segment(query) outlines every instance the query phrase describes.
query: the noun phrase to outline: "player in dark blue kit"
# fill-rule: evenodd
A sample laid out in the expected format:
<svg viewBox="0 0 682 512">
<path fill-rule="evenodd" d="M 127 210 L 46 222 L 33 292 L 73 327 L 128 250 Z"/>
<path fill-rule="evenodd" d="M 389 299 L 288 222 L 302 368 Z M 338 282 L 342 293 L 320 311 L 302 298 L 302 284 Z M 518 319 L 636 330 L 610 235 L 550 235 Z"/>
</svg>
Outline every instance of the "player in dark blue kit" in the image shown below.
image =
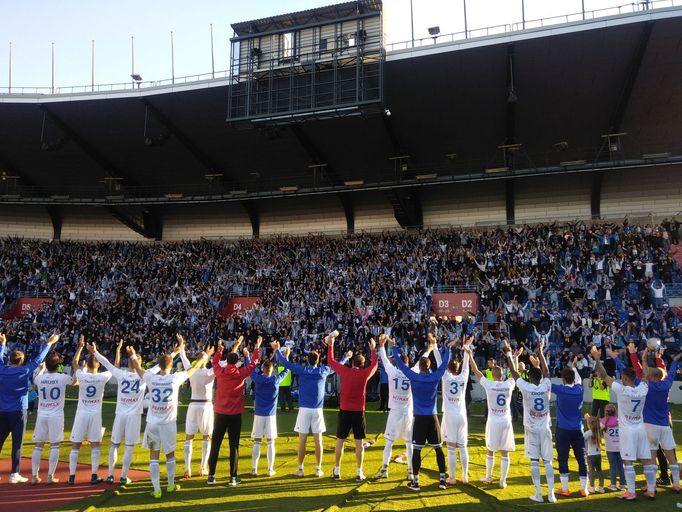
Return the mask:
<svg viewBox="0 0 682 512">
<path fill-rule="evenodd" d="M 26 482 L 28 479 L 19 475 L 20 453 L 24 430 L 23 407 L 22 403 L 27 395 L 29 384 L 29 378 L 45 358 L 54 344 L 59 340 L 59 335 L 52 335 L 35 358 L 25 364 L 25 354 L 18 350 L 11 352 L 5 363 L 6 338 L 4 334 L 0 333 L 0 393 L 0 451 L 10 432 L 12 436 L 12 448 L 11 455 L 12 467 L 9 482 L 13 484 Z"/>
<path fill-rule="evenodd" d="M 411 490 L 420 491 L 419 474 L 421 463 L 421 451 L 428 442 L 434 449 L 439 471 L 439 487 L 444 490 L 447 486 L 446 481 L 446 467 L 445 458 L 441 444 L 441 431 L 437 416 L 437 391 L 440 380 L 443 376 L 448 366 L 451 351 L 447 350 L 447 355 L 436 371 L 430 373 L 430 362 L 428 358 L 422 357 L 419 362 L 419 374 L 412 371 L 403 361 L 396 347 L 393 348 L 393 358 L 397 366 L 410 381 L 413 401 L 414 418 L 412 439 L 413 451 L 412 462 L 414 478 L 407 485 Z M 452 348 L 453 342 L 447 346 Z"/>
<path fill-rule="evenodd" d="M 556 493 L 562 496 L 569 496 L 570 492 L 568 487 L 569 475 L 568 459 L 571 448 L 578 464 L 580 483 L 580 492 L 582 496 L 588 496 L 587 486 L 588 482 L 585 458 L 585 445 L 582 430 L 582 420 L 583 388 L 580 376 L 575 368 L 576 361 L 574 359 L 572 368 L 564 368 L 561 372 L 562 384 L 552 384 L 551 389 L 556 396 L 556 415 L 557 423 L 555 435 L 555 441 L 559 466 L 561 487 Z"/>
<path fill-rule="evenodd" d="M 252 475 L 256 477 L 260 455 L 262 439 L 266 439 L 267 447 L 268 476 L 274 476 L 275 447 L 274 442 L 277 436 L 276 414 L 280 382 L 288 375 L 289 370 L 285 369 L 281 372 L 275 374 L 275 368 L 271 360 L 265 360 L 260 370 L 256 370 L 251 376 L 255 384 L 254 419 L 251 436 L 254 440 L 252 456 Z M 289 348 L 285 348 L 283 353 L 284 359 L 289 357 Z M 279 351 L 279 343 L 271 343 L 273 350 Z"/>
</svg>

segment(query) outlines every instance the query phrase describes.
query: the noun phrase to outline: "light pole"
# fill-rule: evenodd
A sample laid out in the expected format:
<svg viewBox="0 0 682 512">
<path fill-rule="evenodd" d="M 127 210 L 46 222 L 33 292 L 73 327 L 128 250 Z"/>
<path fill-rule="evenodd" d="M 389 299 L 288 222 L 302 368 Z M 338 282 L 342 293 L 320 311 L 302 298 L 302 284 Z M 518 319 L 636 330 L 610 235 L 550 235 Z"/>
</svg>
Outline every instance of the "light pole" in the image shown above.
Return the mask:
<svg viewBox="0 0 682 512">
<path fill-rule="evenodd" d="M 54 41 L 51 45 L 51 94 L 54 94 L 54 82 L 55 66 L 54 45 Z"/>
<path fill-rule="evenodd" d="M 414 47 L 414 26 L 413 5 L 413 0 L 410 0 L 410 12 L 411 32 L 411 45 L 413 49 Z"/>
<path fill-rule="evenodd" d="M 173 31 L 170 32 L 171 48 L 171 68 L 172 82 L 174 85 L 174 36 Z"/>
<path fill-rule="evenodd" d="M 468 38 L 468 34 L 467 15 L 466 0 L 463 0 L 464 20 L 464 26 L 465 34 L 465 38 Z"/>
<path fill-rule="evenodd" d="M 131 36 L 131 79 L 135 74 L 135 69 L 134 50 L 134 36 Z M 132 86 L 134 89 L 135 81 L 133 77 Z"/>
<path fill-rule="evenodd" d="M 91 42 L 91 91 L 95 92 L 94 91 L 94 74 L 95 52 L 95 43 L 94 38 Z"/>
<path fill-rule="evenodd" d="M 8 81 L 8 93 L 11 93 L 12 81 L 12 42 L 9 42 L 9 60 Z"/>
<path fill-rule="evenodd" d="M 213 30 L 213 26 L 214 25 L 210 24 L 210 33 L 211 53 L 211 60 L 212 78 L 215 78 L 214 54 Z"/>
</svg>

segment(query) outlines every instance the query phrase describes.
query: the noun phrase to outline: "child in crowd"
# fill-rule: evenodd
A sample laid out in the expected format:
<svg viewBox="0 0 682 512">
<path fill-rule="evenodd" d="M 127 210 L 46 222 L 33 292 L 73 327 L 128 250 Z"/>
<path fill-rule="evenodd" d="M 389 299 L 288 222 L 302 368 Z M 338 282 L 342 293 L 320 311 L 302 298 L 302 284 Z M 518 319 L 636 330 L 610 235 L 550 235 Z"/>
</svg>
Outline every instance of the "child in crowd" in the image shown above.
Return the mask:
<svg viewBox="0 0 682 512">
<path fill-rule="evenodd" d="M 608 404 L 605 408 L 605 416 L 600 420 L 601 428 L 605 441 L 605 447 L 609 464 L 610 478 L 611 483 L 607 489 L 614 491 L 620 490 L 625 484 L 625 479 L 623 463 L 620 453 L 620 448 L 618 419 L 616 406 L 612 404 Z M 615 482 L 618 476 L 618 484 Z"/>
<path fill-rule="evenodd" d="M 604 493 L 604 477 L 601 466 L 601 441 L 602 437 L 599 418 L 586 413 L 585 418 L 587 424 L 588 430 L 584 432 L 588 470 L 589 486 L 589 492 L 592 493 L 596 492 L 600 493 Z M 599 479 L 599 487 L 595 488 L 595 482 L 597 476 Z"/>
</svg>

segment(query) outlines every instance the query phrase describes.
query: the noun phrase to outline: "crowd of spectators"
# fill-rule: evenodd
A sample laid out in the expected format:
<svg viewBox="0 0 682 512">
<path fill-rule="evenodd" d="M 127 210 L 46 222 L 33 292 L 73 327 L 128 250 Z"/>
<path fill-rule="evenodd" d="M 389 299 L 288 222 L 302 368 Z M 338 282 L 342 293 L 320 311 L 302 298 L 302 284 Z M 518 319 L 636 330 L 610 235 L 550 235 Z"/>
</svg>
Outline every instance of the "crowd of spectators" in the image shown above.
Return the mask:
<svg viewBox="0 0 682 512">
<path fill-rule="evenodd" d="M 445 341 L 469 332 L 477 337 L 475 355 L 482 368 L 487 359 L 498 357 L 501 337 L 533 348 L 542 337 L 549 348 L 549 364 L 555 371 L 593 345 L 623 349 L 628 342 L 642 343 L 650 336 L 659 336 L 668 347 L 682 346 L 682 325 L 667 303 L 666 284 L 682 282 L 682 275 L 670 249 L 678 242 L 678 222 L 666 221 L 659 225 L 632 225 L 626 220 L 618 224 L 551 224 L 483 230 L 452 229 L 348 235 L 343 237 L 287 236 L 237 241 L 196 241 L 161 243 L 38 241 L 18 238 L 0 239 L 0 312 L 20 296 L 47 296 L 54 302 L 24 318 L 0 321 L 0 331 L 7 333 L 9 341 L 30 352 L 32 346 L 52 332 L 62 333 L 61 349 L 67 356 L 74 351 L 80 334 L 96 341 L 104 352 L 122 338 L 150 359 L 170 348 L 178 331 L 198 346 L 243 334 L 250 340 L 261 334 L 267 339 L 285 340 L 300 354 L 319 347 L 324 333 L 337 329 L 343 334 L 339 349 L 362 349 L 369 338 L 387 332 L 410 352 L 417 353 L 435 327 L 430 319 L 431 297 L 436 291 L 478 291 L 481 308 L 461 318 L 439 318 L 437 332 Z M 254 309 L 226 319 L 218 315 L 231 293 L 238 294 L 255 289 L 262 300 Z"/>
</svg>

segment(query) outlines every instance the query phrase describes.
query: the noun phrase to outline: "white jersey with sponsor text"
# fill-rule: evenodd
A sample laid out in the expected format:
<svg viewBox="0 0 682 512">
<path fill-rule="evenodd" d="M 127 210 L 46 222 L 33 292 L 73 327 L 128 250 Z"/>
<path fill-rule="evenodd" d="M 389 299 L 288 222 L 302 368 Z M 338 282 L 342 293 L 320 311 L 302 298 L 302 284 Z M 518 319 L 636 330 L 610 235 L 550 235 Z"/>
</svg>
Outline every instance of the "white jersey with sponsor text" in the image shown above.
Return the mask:
<svg viewBox="0 0 682 512">
<path fill-rule="evenodd" d="M 66 386 L 72 384 L 74 380 L 72 376 L 60 373 L 43 373 L 34 379 L 34 384 L 38 392 L 38 413 L 42 416 L 52 416 L 63 412 L 65 401 L 65 390 Z"/>
<path fill-rule="evenodd" d="M 149 405 L 147 413 L 147 424 L 163 424 L 175 422 L 177 418 L 178 401 L 179 389 L 183 382 L 188 379 L 188 374 L 185 370 L 171 374 L 162 375 L 149 372 L 144 372 L 144 380 L 148 387 L 149 391 Z"/>
<path fill-rule="evenodd" d="M 113 375 L 107 371 L 99 373 L 91 373 L 78 369 L 73 376 L 79 381 L 79 394 L 77 410 L 80 411 L 94 413 L 101 412 L 104 392 L 106 385 Z"/>
<path fill-rule="evenodd" d="M 143 411 L 143 402 L 146 389 L 146 384 L 136 372 L 118 368 L 110 362 L 101 354 L 95 351 L 95 356 L 100 363 L 111 373 L 118 383 L 116 413 L 118 415 L 140 415 Z M 159 369 L 158 365 L 149 370 L 151 373 L 158 373 Z"/>
<path fill-rule="evenodd" d="M 643 421 L 642 412 L 648 391 L 648 386 L 646 382 L 642 382 L 636 387 L 625 386 L 618 382 L 612 382 L 611 389 L 617 397 L 619 426 L 621 428 L 643 428 Z"/>
<path fill-rule="evenodd" d="M 215 376 L 212 369 L 201 368 L 194 373 L 189 379 L 191 388 L 191 399 L 194 400 L 211 401 L 213 396 L 213 391 Z"/>
<path fill-rule="evenodd" d="M 523 421 L 526 430 L 535 432 L 549 429 L 551 425 L 550 409 L 551 383 L 550 378 L 543 378 L 538 385 L 533 384 L 519 377 L 516 381 L 517 387 L 521 390 L 523 399 L 523 408 L 524 412 Z"/>
<path fill-rule="evenodd" d="M 389 394 L 389 401 L 388 406 L 390 410 L 401 411 L 405 413 L 411 413 L 412 409 L 412 399 L 410 382 L 400 370 L 389 361 L 386 352 L 385 347 L 381 346 L 379 349 L 379 355 L 388 378 Z"/>
<path fill-rule="evenodd" d="M 486 378 L 482 377 L 479 382 L 486 392 L 488 412 L 488 420 L 497 421 L 511 421 L 511 415 L 510 404 L 511 394 L 515 386 L 514 379 L 509 379 L 502 381 L 493 381 Z"/>
<path fill-rule="evenodd" d="M 465 397 L 469 374 L 469 359 L 466 355 L 463 360 L 461 370 L 458 375 L 453 375 L 448 369 L 442 378 L 443 392 L 443 411 L 449 414 L 466 417 L 466 402 Z"/>
<path fill-rule="evenodd" d="M 120 369 L 116 369 L 112 371 L 114 378 L 118 381 L 116 415 L 131 415 L 142 414 L 143 411 L 144 397 L 146 389 L 146 384 L 142 378 L 135 372 Z"/>
</svg>

